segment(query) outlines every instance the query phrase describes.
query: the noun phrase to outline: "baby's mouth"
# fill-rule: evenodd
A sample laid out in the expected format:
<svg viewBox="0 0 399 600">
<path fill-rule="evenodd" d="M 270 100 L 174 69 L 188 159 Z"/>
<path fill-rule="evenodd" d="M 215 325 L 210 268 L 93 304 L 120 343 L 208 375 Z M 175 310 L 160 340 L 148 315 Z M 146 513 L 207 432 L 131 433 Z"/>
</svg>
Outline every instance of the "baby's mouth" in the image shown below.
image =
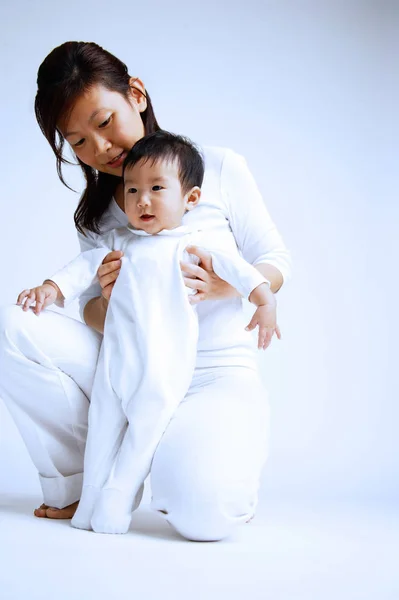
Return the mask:
<svg viewBox="0 0 399 600">
<path fill-rule="evenodd" d="M 140 219 L 146 222 L 148 222 L 154 219 L 156 217 L 153 215 L 145 214 L 140 217 Z"/>
</svg>

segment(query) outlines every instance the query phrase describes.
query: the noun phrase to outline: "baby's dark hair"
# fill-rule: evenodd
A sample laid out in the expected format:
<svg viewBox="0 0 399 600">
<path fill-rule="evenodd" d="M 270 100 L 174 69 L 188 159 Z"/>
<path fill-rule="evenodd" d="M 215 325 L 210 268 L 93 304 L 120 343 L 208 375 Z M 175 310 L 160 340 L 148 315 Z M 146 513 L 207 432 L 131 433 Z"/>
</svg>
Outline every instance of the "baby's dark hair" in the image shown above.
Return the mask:
<svg viewBox="0 0 399 600">
<path fill-rule="evenodd" d="M 191 189 L 196 186 L 201 187 L 204 176 L 204 161 L 201 153 L 192 141 L 185 137 L 168 132 L 163 130 L 159 130 L 140 139 L 131 149 L 125 159 L 123 166 L 123 178 L 126 169 L 132 167 L 142 160 L 146 162 L 151 159 L 153 164 L 160 160 L 173 162 L 177 159 L 179 178 L 183 194 L 187 193 Z"/>
</svg>

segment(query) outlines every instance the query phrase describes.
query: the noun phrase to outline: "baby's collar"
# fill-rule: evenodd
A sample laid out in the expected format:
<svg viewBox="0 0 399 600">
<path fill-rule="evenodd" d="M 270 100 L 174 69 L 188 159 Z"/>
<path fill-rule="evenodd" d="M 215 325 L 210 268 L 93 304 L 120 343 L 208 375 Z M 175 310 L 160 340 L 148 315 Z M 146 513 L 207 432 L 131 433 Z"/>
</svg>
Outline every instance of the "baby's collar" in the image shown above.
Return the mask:
<svg viewBox="0 0 399 600">
<path fill-rule="evenodd" d="M 156 234 L 152 234 L 139 229 L 134 228 L 130 223 L 126 227 L 133 233 L 140 236 L 154 236 L 158 235 L 167 236 L 179 236 L 193 232 L 195 229 L 188 226 L 180 226 L 171 230 L 165 229 L 162 230 Z"/>
</svg>

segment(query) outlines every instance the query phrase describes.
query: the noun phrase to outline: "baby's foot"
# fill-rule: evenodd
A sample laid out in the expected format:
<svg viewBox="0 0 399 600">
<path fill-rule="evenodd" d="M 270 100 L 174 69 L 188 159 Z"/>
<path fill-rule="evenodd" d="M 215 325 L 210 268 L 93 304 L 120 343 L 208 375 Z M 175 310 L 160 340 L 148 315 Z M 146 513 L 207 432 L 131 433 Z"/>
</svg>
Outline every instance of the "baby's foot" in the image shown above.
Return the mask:
<svg viewBox="0 0 399 600">
<path fill-rule="evenodd" d="M 71 519 L 74 515 L 76 511 L 79 504 L 79 500 L 66 507 L 60 509 L 43 504 L 38 508 L 34 510 L 34 515 L 39 518 L 62 519 Z"/>
<path fill-rule="evenodd" d="M 91 522 L 92 529 L 97 533 L 119 534 L 123 534 L 127 532 L 130 526 L 132 509 L 132 502 L 130 496 L 115 489 L 108 488 L 102 490 L 100 497 L 96 505 Z"/>
<path fill-rule="evenodd" d="M 98 498 L 100 492 L 99 488 L 89 487 L 91 486 L 84 486 L 82 492 L 81 499 L 77 510 L 71 522 L 71 525 L 76 528 L 87 530 L 91 530 L 91 520 L 96 502 Z"/>
</svg>

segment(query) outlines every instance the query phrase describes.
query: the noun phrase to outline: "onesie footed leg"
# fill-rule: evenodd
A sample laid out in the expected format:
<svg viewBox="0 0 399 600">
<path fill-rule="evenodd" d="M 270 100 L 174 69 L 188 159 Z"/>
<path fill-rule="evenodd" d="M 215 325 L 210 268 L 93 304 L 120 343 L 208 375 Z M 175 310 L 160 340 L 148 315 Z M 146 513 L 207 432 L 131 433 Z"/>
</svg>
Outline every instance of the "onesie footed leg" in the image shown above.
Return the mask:
<svg viewBox="0 0 399 600">
<path fill-rule="evenodd" d="M 92 529 L 97 533 L 120 534 L 125 534 L 129 529 L 131 521 L 132 513 L 139 505 L 143 494 L 144 486 L 143 484 L 136 495 L 133 504 L 131 495 L 116 489 L 108 488 L 102 490 L 92 517 L 91 522 Z"/>
<path fill-rule="evenodd" d="M 92 529 L 97 533 L 119 534 L 123 534 L 127 532 L 129 528 L 131 520 L 132 505 L 131 498 L 127 495 L 119 490 L 115 489 L 103 489 L 95 508 L 91 522 Z"/>
<path fill-rule="evenodd" d="M 89 486 L 84 486 L 82 492 L 80 503 L 71 522 L 71 525 L 76 528 L 87 530 L 91 530 L 91 519 L 93 514 L 94 508 L 100 493 L 100 489 Z"/>
</svg>

